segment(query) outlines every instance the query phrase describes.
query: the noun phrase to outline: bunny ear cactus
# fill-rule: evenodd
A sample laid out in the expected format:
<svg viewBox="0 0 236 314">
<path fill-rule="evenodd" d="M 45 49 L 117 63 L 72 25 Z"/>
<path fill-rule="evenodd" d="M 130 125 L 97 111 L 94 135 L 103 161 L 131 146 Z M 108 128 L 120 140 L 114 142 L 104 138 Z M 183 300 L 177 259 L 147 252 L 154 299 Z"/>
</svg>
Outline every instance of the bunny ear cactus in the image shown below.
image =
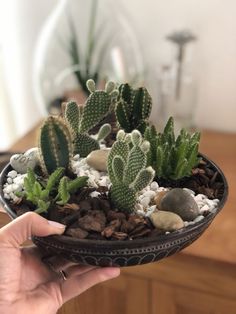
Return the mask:
<svg viewBox="0 0 236 314">
<path fill-rule="evenodd" d="M 120 128 L 124 129 L 125 132 L 130 132 L 135 129 L 137 129 L 143 134 L 148 124 L 148 119 L 150 115 L 152 107 L 152 100 L 150 95 L 145 87 L 141 87 L 137 89 L 132 89 L 128 83 L 119 85 L 119 100 L 116 106 L 115 111 L 118 123 Z"/>
<path fill-rule="evenodd" d="M 174 121 L 172 117 L 170 117 L 164 129 L 163 133 L 157 134 L 154 126 L 147 128 L 144 135 L 144 138 L 149 141 L 151 146 L 150 150 L 148 154 L 148 164 L 154 168 L 156 172 L 156 176 L 160 178 L 175 180 L 181 179 L 181 178 L 186 176 L 190 176 L 193 168 L 197 166 L 200 160 L 198 156 L 198 150 L 200 138 L 200 134 L 201 133 L 197 132 L 192 135 L 188 133 L 185 129 L 182 129 L 177 139 L 175 139 L 174 130 Z"/>
<path fill-rule="evenodd" d="M 102 140 L 108 136 L 110 134 L 111 130 L 111 125 L 107 123 L 106 123 L 102 125 L 99 130 L 97 136 L 97 140 L 98 142 Z"/>
<path fill-rule="evenodd" d="M 73 147 L 72 142 L 71 133 L 64 120 L 58 117 L 49 116 L 45 121 L 40 131 L 39 142 L 40 161 L 40 165 L 43 171 L 47 176 L 54 172 L 57 168 L 62 167 L 67 170 L 70 168 L 73 151 Z"/>
<path fill-rule="evenodd" d="M 110 196 L 113 203 L 119 210 L 126 212 L 133 212 L 136 201 L 137 193 L 147 186 L 152 180 L 155 173 L 152 167 L 146 167 L 147 161 L 147 153 L 149 149 L 149 142 L 143 140 L 141 134 L 138 130 L 134 130 L 131 134 L 127 134 L 122 130 L 120 130 L 117 135 L 117 140 L 113 145 L 108 157 L 108 172 L 112 185 L 110 191 Z"/>
<path fill-rule="evenodd" d="M 102 120 L 108 113 L 114 101 L 118 95 L 118 92 L 115 88 L 115 84 L 112 82 L 108 82 L 105 87 L 104 91 L 95 89 L 95 84 L 93 80 L 88 80 L 87 85 L 88 89 L 91 93 L 84 106 L 85 107 L 80 107 L 74 102 L 70 102 L 66 104 L 65 113 L 65 120 L 69 125 L 73 132 L 74 144 L 74 153 L 78 154 L 82 157 L 86 157 L 91 151 L 99 149 L 99 142 L 103 139 L 110 133 L 111 129 L 110 125 L 106 124 L 101 127 L 98 133 L 97 139 L 89 135 L 88 132 Z"/>
<path fill-rule="evenodd" d="M 83 112 L 79 124 L 79 133 L 83 133 L 88 132 L 102 120 L 106 116 L 110 109 L 111 103 L 112 105 L 112 100 L 118 96 L 118 92 L 115 88 L 115 83 L 110 81 L 106 85 L 104 90 L 95 90 L 95 84 L 93 80 L 87 80 L 87 87 L 91 94 L 88 98 L 84 106 Z"/>
</svg>

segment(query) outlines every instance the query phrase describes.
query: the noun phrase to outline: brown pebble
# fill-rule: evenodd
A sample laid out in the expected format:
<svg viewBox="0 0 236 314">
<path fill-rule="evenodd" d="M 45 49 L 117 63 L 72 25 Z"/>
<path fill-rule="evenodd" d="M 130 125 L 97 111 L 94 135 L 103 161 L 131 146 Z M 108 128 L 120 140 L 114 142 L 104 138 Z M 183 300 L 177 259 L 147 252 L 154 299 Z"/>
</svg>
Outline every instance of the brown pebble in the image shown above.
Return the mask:
<svg viewBox="0 0 236 314">
<path fill-rule="evenodd" d="M 129 236 L 125 233 L 121 232 L 114 232 L 112 236 L 114 238 L 118 240 L 124 240 Z"/>
<path fill-rule="evenodd" d="M 101 198 L 99 199 L 100 205 L 100 209 L 106 213 L 108 213 L 110 211 L 111 207 L 111 203 L 106 199 Z"/>
<path fill-rule="evenodd" d="M 151 230 L 145 225 L 139 224 L 141 225 L 136 226 L 133 231 L 129 233 L 129 236 L 134 239 L 135 238 L 139 238 L 144 236 L 148 236 L 146 235 L 150 234 Z"/>
<path fill-rule="evenodd" d="M 93 231 L 100 232 L 104 229 L 106 220 L 104 213 L 101 211 L 100 211 L 94 210 L 96 211 L 92 211 L 88 214 L 78 220 L 78 226 L 88 231 Z"/>
<path fill-rule="evenodd" d="M 130 232 L 134 229 L 134 225 L 126 220 L 123 220 L 121 224 L 120 231 L 125 233 L 129 233 Z"/>
<path fill-rule="evenodd" d="M 87 211 L 93 208 L 92 207 L 92 206 L 89 200 L 84 200 L 79 203 L 81 211 L 82 210 L 83 210 Z"/>
<path fill-rule="evenodd" d="M 124 213 L 120 212 L 118 212 L 110 210 L 109 212 L 108 210 L 107 216 L 107 220 L 110 221 L 117 219 L 124 220 L 122 219 L 126 219 L 126 215 Z"/>
<path fill-rule="evenodd" d="M 114 232 L 119 231 L 120 225 L 121 225 L 121 221 L 118 219 L 114 220 L 112 220 L 108 226 L 102 231 L 102 235 L 106 237 L 106 238 L 110 238 L 113 234 Z"/>
<path fill-rule="evenodd" d="M 66 232 L 65 234 L 70 236 L 74 238 L 76 238 L 83 239 L 87 237 L 88 233 L 87 231 L 80 228 L 69 228 Z"/>
</svg>

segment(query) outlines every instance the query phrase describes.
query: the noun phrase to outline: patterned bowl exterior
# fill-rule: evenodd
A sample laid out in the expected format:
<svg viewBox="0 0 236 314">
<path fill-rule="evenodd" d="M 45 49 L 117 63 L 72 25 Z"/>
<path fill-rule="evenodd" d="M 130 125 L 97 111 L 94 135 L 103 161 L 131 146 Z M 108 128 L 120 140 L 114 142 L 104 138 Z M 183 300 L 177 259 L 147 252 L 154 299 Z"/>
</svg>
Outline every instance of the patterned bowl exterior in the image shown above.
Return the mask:
<svg viewBox="0 0 236 314">
<path fill-rule="evenodd" d="M 192 243 L 204 232 L 223 207 L 226 201 L 228 194 L 228 185 L 225 176 L 218 166 L 206 157 L 202 156 L 211 166 L 214 170 L 218 171 L 220 177 L 224 185 L 224 191 L 216 212 L 211 213 L 199 222 L 168 234 L 159 236 L 133 240 L 129 241 L 115 241 L 76 239 L 67 236 L 63 236 L 33 237 L 33 242 L 48 255 L 58 255 L 77 263 L 86 265 L 105 266 L 121 266 L 119 267 L 139 265 L 157 261 L 178 252 Z M 11 165 L 7 165 L 3 170 L 0 177 L 0 201 L 11 218 L 16 218 L 16 214 L 10 207 L 3 197 L 3 186 L 6 175 L 11 169 Z"/>
</svg>

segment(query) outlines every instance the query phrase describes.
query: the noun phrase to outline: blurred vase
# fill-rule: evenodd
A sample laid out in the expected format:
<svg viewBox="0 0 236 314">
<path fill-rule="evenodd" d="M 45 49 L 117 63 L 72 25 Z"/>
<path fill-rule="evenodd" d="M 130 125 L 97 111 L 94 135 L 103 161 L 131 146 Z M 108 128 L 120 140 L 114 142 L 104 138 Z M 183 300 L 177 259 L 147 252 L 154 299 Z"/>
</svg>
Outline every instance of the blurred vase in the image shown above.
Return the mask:
<svg viewBox="0 0 236 314">
<path fill-rule="evenodd" d="M 162 64 L 159 85 L 160 110 L 160 114 L 163 125 L 164 125 L 170 116 L 173 116 L 175 121 L 175 127 L 177 132 L 182 128 L 190 129 L 194 128 L 197 99 L 197 83 L 195 71 L 195 61 L 193 57 L 193 45 L 190 45 L 197 39 L 190 31 L 178 31 L 180 32 L 175 32 L 166 37 L 170 44 L 172 59 L 169 63 Z"/>
<path fill-rule="evenodd" d="M 117 82 L 127 81 L 134 84 L 138 84 L 143 81 L 144 67 L 143 60 L 138 41 L 130 21 L 124 9 L 118 1 L 106 0 L 89 0 L 85 1 L 79 0 L 59 0 L 43 28 L 36 49 L 34 64 L 34 81 L 35 93 L 37 101 L 41 107 L 46 112 L 57 113 L 60 103 L 65 100 L 74 99 L 82 103 L 87 95 L 86 82 L 88 78 L 93 78 L 96 82 L 98 87 L 102 87 L 106 79 L 111 79 Z"/>
</svg>

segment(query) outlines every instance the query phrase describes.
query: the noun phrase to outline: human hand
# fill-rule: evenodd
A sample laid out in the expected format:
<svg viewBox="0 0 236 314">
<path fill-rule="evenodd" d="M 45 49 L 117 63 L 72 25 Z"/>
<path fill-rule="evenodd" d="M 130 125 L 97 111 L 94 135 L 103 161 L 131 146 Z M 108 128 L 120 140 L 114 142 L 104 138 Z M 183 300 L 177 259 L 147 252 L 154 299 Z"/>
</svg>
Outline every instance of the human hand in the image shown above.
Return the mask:
<svg viewBox="0 0 236 314">
<path fill-rule="evenodd" d="M 63 234 L 65 226 L 57 223 L 48 221 L 37 214 L 33 213 L 26 213 L 0 229 L 0 313 L 17 314 L 27 314 L 31 313 L 38 314 L 55 314 L 58 309 L 68 300 L 80 294 L 89 288 L 98 283 L 117 277 L 121 271 L 117 268 L 98 268 L 91 266 L 80 266 L 76 265 L 70 266 L 65 270 L 68 279 L 65 281 L 57 274 L 49 269 L 41 260 L 40 253 L 36 247 L 22 248 L 19 246 L 33 235 L 40 236 L 46 236 L 54 234 Z"/>
</svg>

